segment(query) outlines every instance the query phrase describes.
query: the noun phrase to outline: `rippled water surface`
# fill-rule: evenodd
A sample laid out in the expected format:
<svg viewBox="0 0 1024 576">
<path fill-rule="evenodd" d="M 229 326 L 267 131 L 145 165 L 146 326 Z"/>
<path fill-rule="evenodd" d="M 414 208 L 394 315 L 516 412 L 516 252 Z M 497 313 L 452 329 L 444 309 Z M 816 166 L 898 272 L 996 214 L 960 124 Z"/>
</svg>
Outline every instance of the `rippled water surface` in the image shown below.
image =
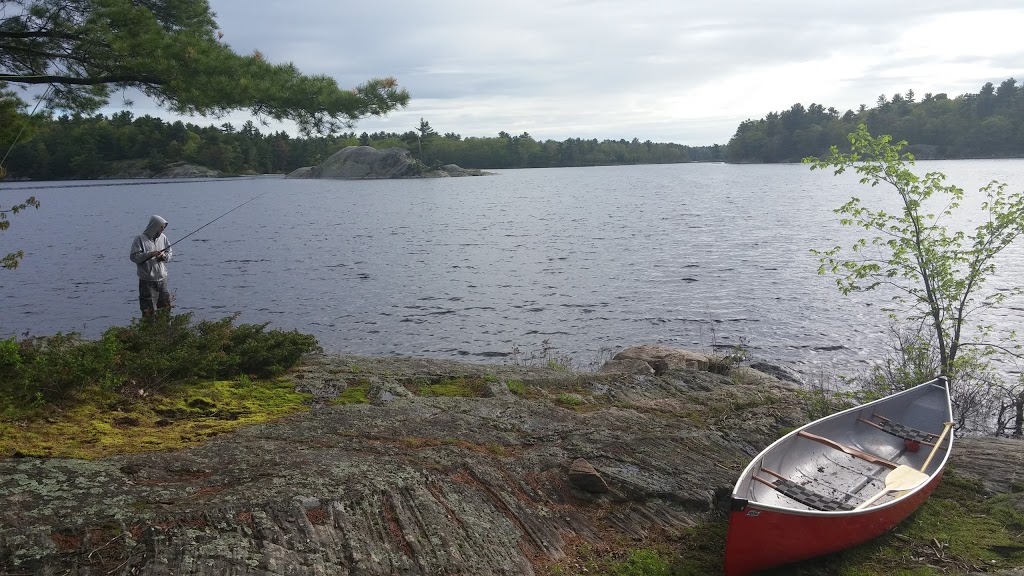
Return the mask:
<svg viewBox="0 0 1024 576">
<path fill-rule="evenodd" d="M 110 326 L 127 324 L 138 312 L 135 267 L 128 259 L 129 245 L 154 212 L 167 218 L 172 242 L 255 196 L 261 196 L 176 245 L 170 281 L 176 309 L 214 320 L 238 311 L 242 322 L 270 322 L 271 327 L 314 333 L 328 351 L 458 358 L 505 363 L 515 348 L 525 357 L 547 345 L 585 367 L 620 347 L 649 342 L 702 350 L 743 343 L 759 358 L 805 370 L 862 365 L 886 347 L 885 298 L 843 298 L 830 278 L 819 276 L 810 248 L 827 248 L 858 236 L 857 231 L 840 227 L 832 210 L 854 194 L 872 202 L 890 202 L 891 191 L 860 186 L 852 176 L 810 171 L 806 166 L 697 164 L 504 171 L 489 177 L 392 181 L 319 181 L 258 178 L 205 181 L 21 183 L 0 186 L 0 205 L 8 206 L 34 193 L 43 207 L 11 217 L 11 229 L 0 233 L 0 251 L 25 249 L 25 259 L 17 271 L 0 271 L 0 336 L 78 331 L 94 337 Z M 1024 161 L 920 162 L 918 171 L 941 170 L 970 193 L 995 177 L 1018 189 L 1024 186 Z M 1024 275 L 1024 251 L 1017 245 L 1003 255 L 993 288 L 1020 285 Z M 1020 327 L 1020 302 L 1012 302 L 993 318 L 1003 331 Z"/>
</svg>

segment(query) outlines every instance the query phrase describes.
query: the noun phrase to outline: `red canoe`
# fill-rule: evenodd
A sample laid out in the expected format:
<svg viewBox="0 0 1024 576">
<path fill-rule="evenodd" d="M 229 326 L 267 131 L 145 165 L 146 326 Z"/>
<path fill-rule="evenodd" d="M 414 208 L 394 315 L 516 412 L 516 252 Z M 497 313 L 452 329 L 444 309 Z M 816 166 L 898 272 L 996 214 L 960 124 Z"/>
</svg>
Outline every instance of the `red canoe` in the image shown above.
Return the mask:
<svg viewBox="0 0 1024 576">
<path fill-rule="evenodd" d="M 936 488 L 953 446 L 952 411 L 946 380 L 942 377 L 899 393 L 820 419 L 783 436 L 754 458 L 741 475 L 734 488 L 725 556 L 725 576 L 740 576 L 852 547 L 884 534 L 918 508 Z"/>
</svg>

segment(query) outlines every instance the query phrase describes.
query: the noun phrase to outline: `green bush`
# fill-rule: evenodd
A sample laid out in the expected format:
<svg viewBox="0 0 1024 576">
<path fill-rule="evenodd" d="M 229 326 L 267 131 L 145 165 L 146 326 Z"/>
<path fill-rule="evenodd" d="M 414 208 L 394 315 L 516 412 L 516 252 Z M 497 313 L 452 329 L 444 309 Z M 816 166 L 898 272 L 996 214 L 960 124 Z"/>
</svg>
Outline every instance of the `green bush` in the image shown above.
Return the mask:
<svg viewBox="0 0 1024 576">
<path fill-rule="evenodd" d="M 295 365 L 305 353 L 320 349 L 315 338 L 295 331 L 266 330 L 267 324 L 234 326 L 235 315 L 216 321 L 202 321 L 193 325 L 191 313 L 172 315 L 166 312 L 135 320 L 127 327 L 111 327 L 96 341 L 83 340 L 77 333 L 16 341 L 12 339 L 0 341 L 0 397 L 7 408 L 25 409 L 37 404 L 57 403 L 91 385 L 109 389 L 127 384 L 144 389 L 159 388 L 173 382 L 186 382 L 207 378 L 229 378 L 241 375 L 264 377 L 275 375 Z"/>
<path fill-rule="evenodd" d="M 33 404 L 58 402 L 74 390 L 79 389 L 88 383 L 105 381 L 114 359 L 114 350 L 109 346 L 84 341 L 78 333 L 58 333 L 52 337 L 27 339 L 17 344 L 17 351 L 13 352 L 8 344 L 4 344 L 8 361 L 14 360 L 14 366 L 0 374 L 0 389 L 7 397 L 7 401 L 15 405 L 24 406 Z"/>
<path fill-rule="evenodd" d="M 297 363 L 304 354 L 320 348 L 315 337 L 294 330 L 285 332 L 277 329 L 265 332 L 268 322 L 259 325 L 247 324 L 239 326 L 231 335 L 226 350 L 233 362 L 232 369 L 240 373 L 254 374 L 263 378 L 279 374 Z"/>
<path fill-rule="evenodd" d="M 103 336 L 103 341 L 109 341 L 122 352 L 117 370 L 125 380 L 144 388 L 158 388 L 169 382 L 187 380 L 204 377 L 231 376 L 226 373 L 223 350 L 224 346 L 222 331 L 210 330 L 209 325 L 215 325 L 226 330 L 230 328 L 231 317 L 216 323 L 202 322 L 196 326 L 191 325 L 192 313 L 173 315 L 165 313 L 158 313 L 147 317 L 133 320 L 129 327 L 111 327 Z"/>
<path fill-rule="evenodd" d="M 5 340 L 0 340 L 0 370 L 14 370 L 20 367 L 21 363 L 21 357 L 19 351 L 19 345 L 15 339 L 12 337 Z"/>
</svg>

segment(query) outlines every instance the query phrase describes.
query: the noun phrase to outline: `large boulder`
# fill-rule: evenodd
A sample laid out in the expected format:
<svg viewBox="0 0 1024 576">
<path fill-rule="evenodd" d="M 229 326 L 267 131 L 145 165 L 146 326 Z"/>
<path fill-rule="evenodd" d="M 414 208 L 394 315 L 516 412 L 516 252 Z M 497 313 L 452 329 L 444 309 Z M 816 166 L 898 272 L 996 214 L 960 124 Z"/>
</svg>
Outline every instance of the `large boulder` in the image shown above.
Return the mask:
<svg viewBox="0 0 1024 576">
<path fill-rule="evenodd" d="M 664 346 L 646 344 L 631 347 L 624 350 L 615 355 L 601 370 L 606 372 L 625 370 L 629 367 L 637 368 L 646 366 L 652 373 L 660 375 L 670 370 L 681 369 L 687 369 L 706 370 L 709 363 L 709 356 L 702 353 Z"/>
<path fill-rule="evenodd" d="M 414 159 L 409 151 L 401 148 L 391 148 L 380 150 L 367 146 L 349 146 L 334 154 L 317 166 L 297 169 L 286 176 L 290 178 L 328 178 L 351 179 L 379 179 L 419 177 L 424 174 L 423 165 Z"/>
<path fill-rule="evenodd" d="M 319 165 L 300 168 L 288 174 L 286 178 L 305 179 L 376 179 L 456 177 L 488 175 L 493 174 L 476 169 L 465 169 L 455 164 L 448 164 L 438 169 L 428 169 L 420 162 L 414 159 L 409 151 L 401 148 L 392 148 L 380 150 L 367 146 L 353 146 L 344 148 Z"/>
</svg>

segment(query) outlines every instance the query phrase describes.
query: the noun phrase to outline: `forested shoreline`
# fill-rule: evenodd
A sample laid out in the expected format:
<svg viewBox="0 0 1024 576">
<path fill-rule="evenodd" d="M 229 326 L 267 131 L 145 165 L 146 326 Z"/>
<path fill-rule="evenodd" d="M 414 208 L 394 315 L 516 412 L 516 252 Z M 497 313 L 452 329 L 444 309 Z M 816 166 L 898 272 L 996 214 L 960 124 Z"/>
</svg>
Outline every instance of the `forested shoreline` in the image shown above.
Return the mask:
<svg viewBox="0 0 1024 576">
<path fill-rule="evenodd" d="M 250 120 L 238 128 L 230 124 L 202 126 L 179 121 L 169 122 L 150 116 L 135 117 L 129 110 L 106 115 L 65 115 L 55 119 L 43 118 L 34 120 L 30 137 L 15 145 L 7 160 L 8 178 L 38 180 L 92 179 L 144 172 L 155 173 L 176 162 L 189 162 L 230 174 L 287 173 L 301 167 L 315 165 L 347 146 L 367 145 L 380 149 L 396 147 L 409 150 L 417 160 L 430 167 L 454 163 L 464 168 L 527 168 L 724 161 L 724 146 L 695 147 L 651 142 L 570 138 L 564 141 L 537 141 L 527 133 L 515 136 L 502 132 L 495 137 L 463 137 L 455 133 L 438 134 L 425 120 L 414 130 L 404 133 L 345 133 L 335 136 L 294 137 L 282 131 L 265 134 Z"/>
<path fill-rule="evenodd" d="M 512 135 L 503 131 L 493 137 L 466 137 L 450 132 L 440 134 L 425 120 L 405 133 L 351 131 L 332 136 L 294 137 L 283 131 L 263 133 L 251 120 L 239 127 L 226 123 L 204 126 L 123 111 L 108 116 L 77 113 L 54 118 L 19 115 L 28 129 L 11 149 L 5 163 L 8 179 L 27 180 L 92 179 L 156 174 L 174 163 L 188 162 L 228 174 L 286 174 L 300 167 L 315 165 L 347 146 L 397 147 L 409 150 L 417 160 L 430 167 L 453 164 L 472 169 L 536 168 L 697 162 L 772 163 L 800 161 L 803 157 L 824 155 L 833 144 L 845 148 L 848 135 L 862 122 L 874 134 L 887 134 L 910 143 L 909 150 L 922 159 L 989 158 L 1024 158 L 1024 91 L 1012 77 L 997 86 L 987 82 L 978 92 L 950 98 L 946 93 L 926 93 L 919 101 L 913 90 L 890 96 L 880 95 L 872 109 L 864 106 L 841 113 L 835 108 L 813 103 L 806 107 L 798 103 L 781 112 L 771 112 L 761 119 L 743 121 L 727 145 L 694 146 L 625 139 L 600 141 L 596 139 L 536 140 L 529 134 Z"/>
<path fill-rule="evenodd" d="M 847 135 L 855 131 L 859 124 L 865 124 L 870 133 L 891 135 L 895 141 L 905 140 L 910 144 L 908 150 L 921 159 L 1006 158 L 1024 157 L 1024 90 L 1012 77 L 995 86 L 989 81 L 975 94 L 965 94 L 951 98 L 945 93 L 927 93 L 919 100 L 914 91 L 909 89 L 905 94 L 880 95 L 872 109 L 863 104 L 856 111 L 848 110 L 842 114 L 835 108 L 813 103 L 806 108 L 799 103 L 782 112 L 771 112 L 761 119 L 743 121 L 726 147 L 728 161 L 758 163 L 798 162 L 806 157 L 826 154 L 830 146 L 848 147 Z"/>
</svg>

